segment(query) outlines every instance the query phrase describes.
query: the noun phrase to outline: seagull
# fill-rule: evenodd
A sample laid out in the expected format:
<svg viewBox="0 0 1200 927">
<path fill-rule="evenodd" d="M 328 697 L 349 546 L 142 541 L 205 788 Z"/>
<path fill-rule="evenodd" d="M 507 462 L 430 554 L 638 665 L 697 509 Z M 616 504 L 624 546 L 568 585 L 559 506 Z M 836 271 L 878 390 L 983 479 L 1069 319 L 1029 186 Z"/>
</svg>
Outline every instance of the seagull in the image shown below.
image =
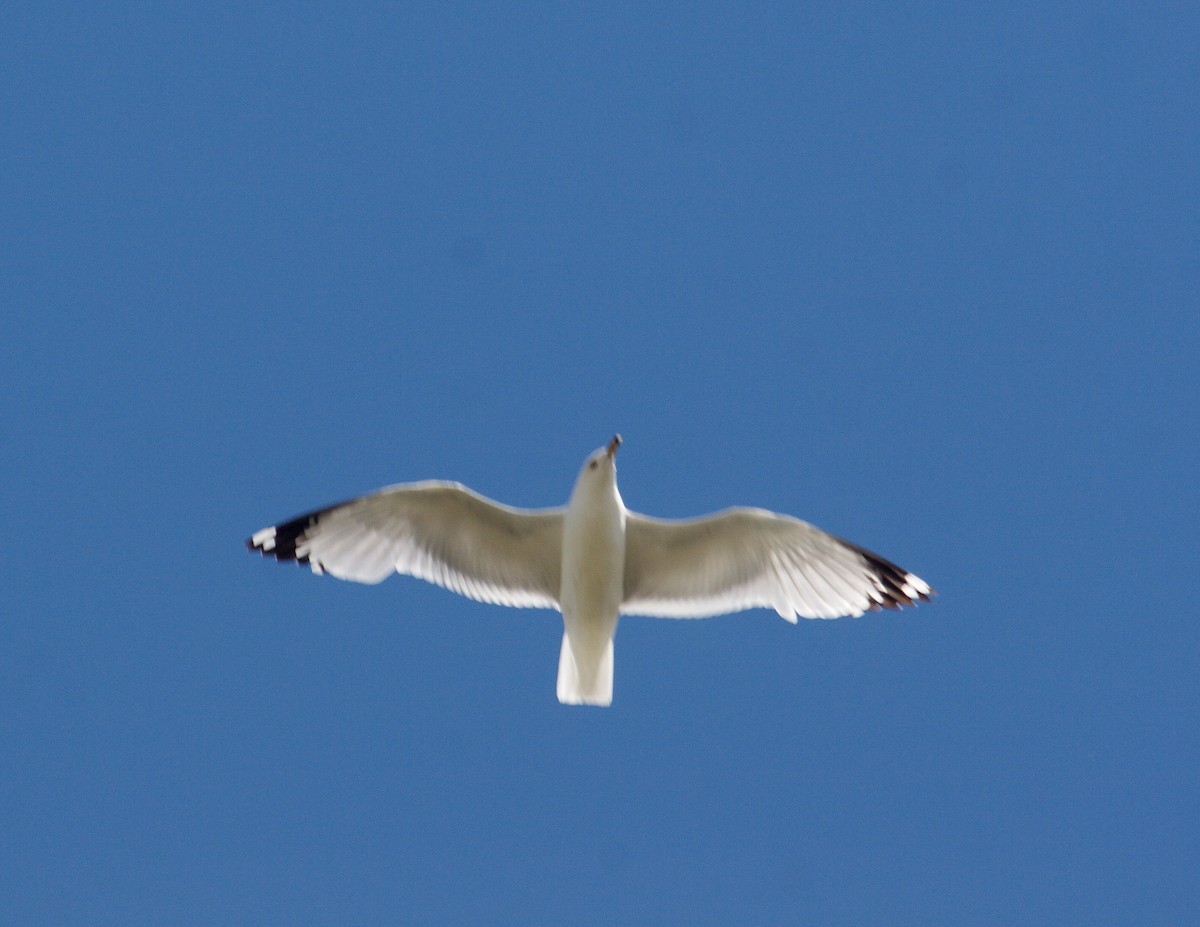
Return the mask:
<svg viewBox="0 0 1200 927">
<path fill-rule="evenodd" d="M 367 584 L 377 584 L 394 572 L 414 576 L 479 601 L 507 606 L 551 608 L 561 612 L 564 624 L 557 678 L 557 698 L 564 704 L 610 706 L 613 692 L 614 638 L 620 614 L 696 619 L 765 606 L 795 625 L 797 618 L 833 618 L 913 604 L 936 594 L 925 581 L 876 554 L 793 517 L 757 508 L 736 507 L 693 519 L 665 520 L 627 510 L 617 489 L 615 455 L 622 442 L 620 434 L 585 459 L 566 507 L 528 510 L 499 504 L 454 481 L 427 481 L 395 485 L 258 530 L 246 542 L 248 548 L 281 561 L 308 565 L 314 573 Z"/>
</svg>

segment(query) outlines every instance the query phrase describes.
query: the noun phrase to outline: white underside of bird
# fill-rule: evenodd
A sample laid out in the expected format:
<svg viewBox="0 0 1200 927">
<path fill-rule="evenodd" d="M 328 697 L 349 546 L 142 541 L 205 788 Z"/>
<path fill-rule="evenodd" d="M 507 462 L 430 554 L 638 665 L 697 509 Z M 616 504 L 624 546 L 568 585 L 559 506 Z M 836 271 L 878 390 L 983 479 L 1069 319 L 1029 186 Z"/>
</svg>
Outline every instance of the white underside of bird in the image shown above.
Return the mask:
<svg viewBox="0 0 1200 927">
<path fill-rule="evenodd" d="M 785 620 L 855 616 L 880 608 L 898 608 L 934 594 L 925 581 L 870 552 L 790 516 L 752 508 L 735 508 L 687 521 L 655 519 L 626 510 L 617 488 L 614 456 L 622 440 L 617 436 L 585 460 L 566 508 L 521 510 L 490 501 L 457 483 L 434 481 L 396 485 L 259 530 L 246 546 L 281 560 L 305 563 L 315 572 L 364 583 L 378 583 L 395 571 L 424 579 L 479 601 L 518 607 L 545 607 L 562 611 L 564 627 L 557 681 L 557 698 L 565 704 L 611 705 L 614 639 L 620 614 L 681 618 L 710 616 L 758 607 L 774 608 Z"/>
</svg>

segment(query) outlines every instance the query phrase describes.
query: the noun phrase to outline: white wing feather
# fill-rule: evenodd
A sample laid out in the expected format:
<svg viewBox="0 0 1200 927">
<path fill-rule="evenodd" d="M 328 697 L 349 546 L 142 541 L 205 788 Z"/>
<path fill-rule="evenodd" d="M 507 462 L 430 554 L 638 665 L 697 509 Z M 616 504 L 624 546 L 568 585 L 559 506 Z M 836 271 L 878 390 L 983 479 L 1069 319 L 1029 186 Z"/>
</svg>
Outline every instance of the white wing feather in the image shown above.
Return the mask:
<svg viewBox="0 0 1200 927">
<path fill-rule="evenodd" d="M 661 520 L 629 512 L 626 527 L 626 559 L 622 613 L 669 617 L 705 617 L 759 607 L 773 608 L 785 619 L 855 616 L 881 607 L 897 608 L 934 594 L 928 585 L 917 576 L 864 549 L 826 533 L 802 520 L 759 509 L 733 508 L 708 516 L 685 520 Z"/>
<path fill-rule="evenodd" d="M 315 573 L 327 573 L 341 579 L 373 584 L 396 572 L 415 576 L 480 601 L 510 606 L 559 608 L 563 509 L 521 510 L 496 503 L 455 482 L 431 481 L 394 486 L 260 530 L 247 541 L 247 546 L 274 557 L 308 564 Z"/>
</svg>

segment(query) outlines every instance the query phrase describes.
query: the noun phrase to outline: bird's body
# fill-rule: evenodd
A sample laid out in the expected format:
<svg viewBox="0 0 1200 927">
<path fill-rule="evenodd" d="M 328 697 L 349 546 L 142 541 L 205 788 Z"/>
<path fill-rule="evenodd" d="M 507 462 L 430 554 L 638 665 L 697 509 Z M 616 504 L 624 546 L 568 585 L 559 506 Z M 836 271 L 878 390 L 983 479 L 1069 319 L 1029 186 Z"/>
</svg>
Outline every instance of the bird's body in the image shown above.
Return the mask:
<svg viewBox="0 0 1200 927">
<path fill-rule="evenodd" d="M 564 624 L 557 689 L 559 701 L 570 704 L 610 704 L 612 699 L 613 643 L 622 598 L 625 557 L 626 510 L 617 489 L 611 451 L 600 458 L 594 456 L 586 462 L 564 514 L 560 603 Z"/>
<path fill-rule="evenodd" d="M 562 611 L 564 626 L 556 693 L 562 703 L 608 705 L 612 701 L 614 636 L 621 613 L 672 617 L 702 617 L 757 607 L 773 607 L 783 618 L 852 616 L 882 607 L 897 608 L 934 594 L 923 580 L 868 551 L 794 518 L 758 509 L 736 508 L 700 518 L 678 521 L 655 519 L 627 511 L 617 488 L 614 455 L 621 441 L 619 436 L 587 458 L 565 509 L 520 510 L 494 503 L 458 484 L 434 481 L 395 486 L 258 531 L 246 542 L 249 548 L 345 579 L 374 584 L 393 572 L 408 573 L 481 601 L 520 607 L 550 607 Z"/>
</svg>

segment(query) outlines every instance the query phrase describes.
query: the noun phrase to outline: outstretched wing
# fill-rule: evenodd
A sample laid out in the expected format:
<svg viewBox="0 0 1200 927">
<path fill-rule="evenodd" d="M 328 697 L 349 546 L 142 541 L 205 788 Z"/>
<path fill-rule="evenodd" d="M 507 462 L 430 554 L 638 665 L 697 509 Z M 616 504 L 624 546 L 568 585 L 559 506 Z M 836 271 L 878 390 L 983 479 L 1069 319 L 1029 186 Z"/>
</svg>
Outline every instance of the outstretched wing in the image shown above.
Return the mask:
<svg viewBox="0 0 1200 927">
<path fill-rule="evenodd" d="M 562 509 L 522 510 L 500 505 L 454 482 L 430 481 L 392 486 L 353 500 L 312 512 L 254 533 L 246 546 L 282 561 L 294 561 L 309 565 L 314 572 L 363 583 L 378 583 L 394 572 L 415 576 L 480 601 L 511 606 L 558 608 L 561 565 Z"/>
<path fill-rule="evenodd" d="M 800 616 L 814 618 L 854 616 L 879 608 L 897 608 L 931 596 L 934 591 L 920 578 L 871 552 L 826 533 L 805 521 L 759 509 L 733 508 L 708 516 L 686 520 L 661 520 L 630 512 L 627 519 L 625 581 L 621 613 L 673 617 L 705 617 L 757 607 L 771 607 L 792 623 Z"/>
</svg>

